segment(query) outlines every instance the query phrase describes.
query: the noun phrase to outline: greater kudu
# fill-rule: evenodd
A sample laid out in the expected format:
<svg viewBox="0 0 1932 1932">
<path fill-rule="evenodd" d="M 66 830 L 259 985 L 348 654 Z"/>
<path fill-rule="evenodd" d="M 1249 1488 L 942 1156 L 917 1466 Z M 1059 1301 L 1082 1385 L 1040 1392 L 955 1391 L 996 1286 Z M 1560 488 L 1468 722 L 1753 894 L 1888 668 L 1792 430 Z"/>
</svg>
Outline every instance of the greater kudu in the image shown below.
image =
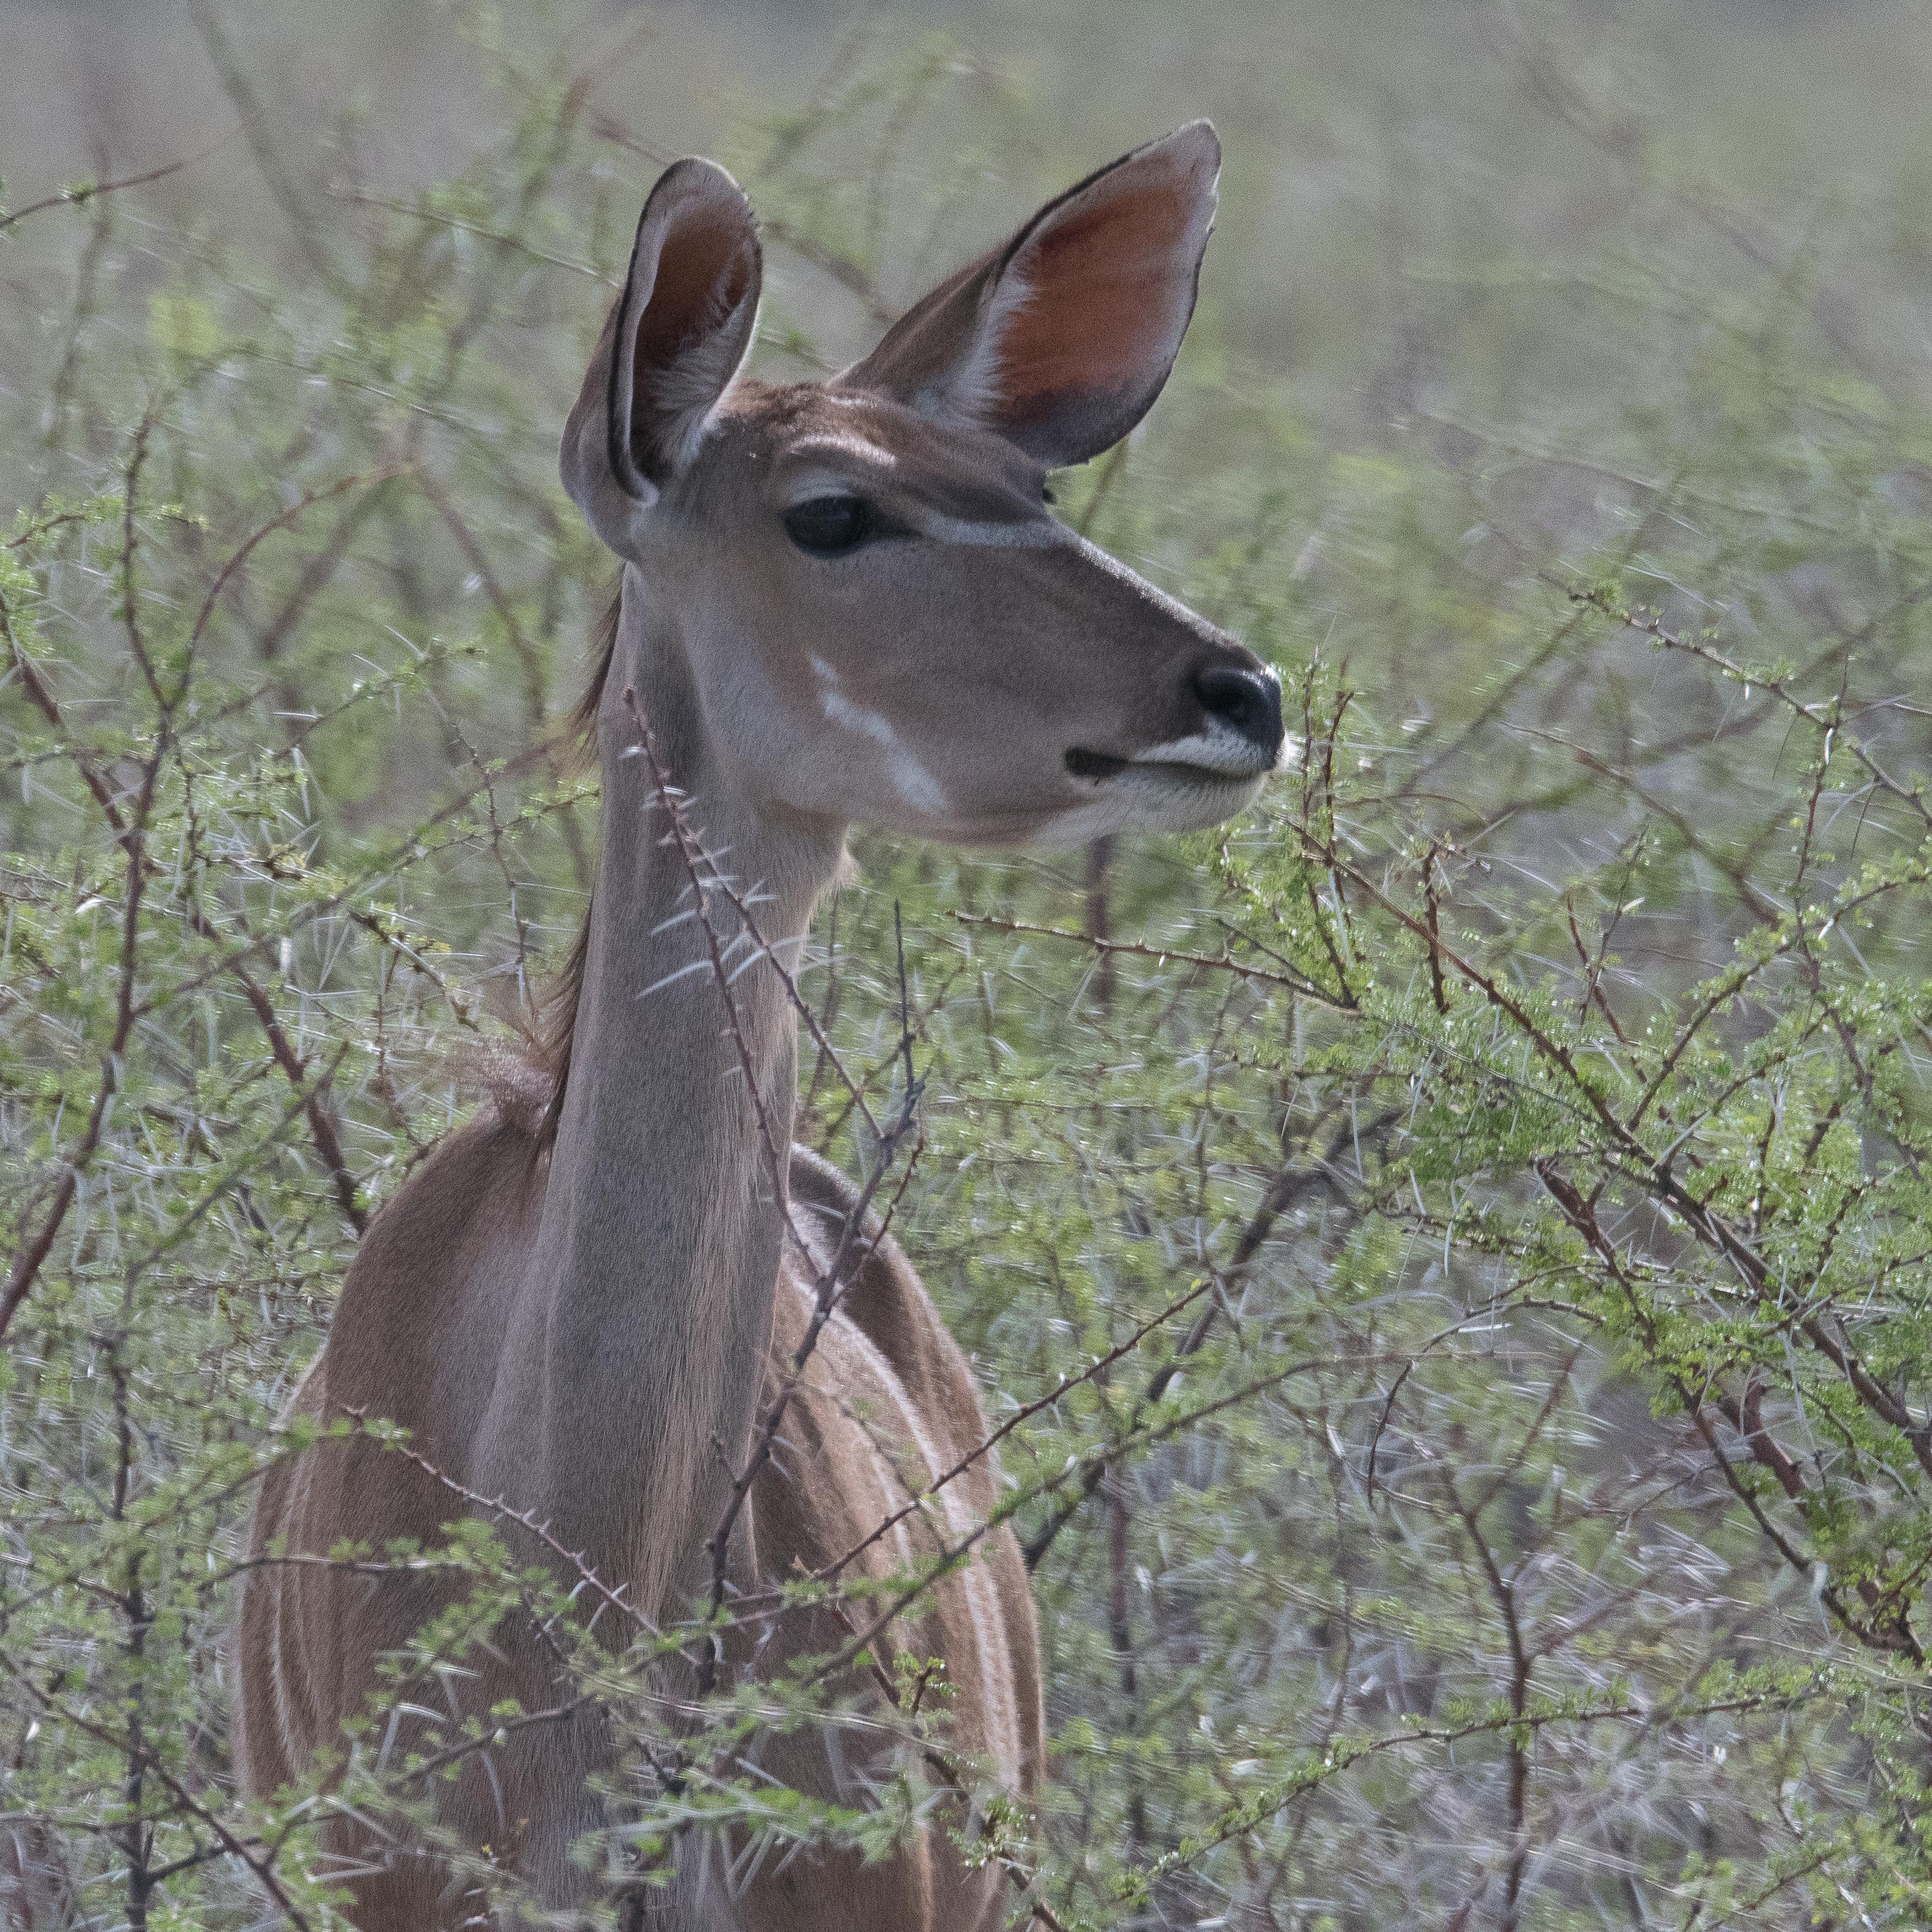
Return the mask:
<svg viewBox="0 0 1932 1932">
<path fill-rule="evenodd" d="M 750 207 L 730 177 L 701 159 L 671 166 L 645 204 L 628 274 L 564 435 L 565 486 L 623 566 L 620 614 L 592 703 L 604 774 L 604 844 L 555 1082 L 541 1106 L 500 1104 L 449 1138 L 371 1226 L 296 1411 L 393 1420 L 422 1460 L 479 1497 L 506 1499 L 656 1622 L 684 1617 L 712 1580 L 706 1551 L 751 1448 L 757 1406 L 800 1341 L 854 1191 L 815 1157 L 794 1151 L 787 1185 L 760 1142 L 772 1123 L 789 1146 L 796 1020 L 777 961 L 794 957 L 854 823 L 956 842 L 1084 842 L 1119 829 L 1207 826 L 1250 800 L 1282 746 L 1278 682 L 1247 650 L 1073 533 L 1046 507 L 1046 472 L 1104 451 L 1134 427 L 1161 389 L 1192 310 L 1220 160 L 1212 128 L 1196 122 L 1100 170 L 915 305 L 864 360 L 824 385 L 740 380 L 760 296 L 761 256 Z M 872 1231 L 728 1544 L 733 1592 L 752 1594 L 838 1562 L 904 1501 L 968 1456 L 986 1432 L 973 1376 L 897 1244 Z M 272 1792 L 366 1708 L 434 1592 L 274 1556 L 439 1538 L 461 1502 L 421 1463 L 355 1436 L 309 1452 L 264 1484 L 238 1624 L 242 1765 L 249 1790 Z M 923 1932 L 997 1924 L 1006 1902 L 992 1870 L 967 1870 L 944 1829 L 929 1828 L 883 1864 L 845 1856 L 686 1859 L 658 1906 L 667 1925 Z M 904 1614 L 891 1640 L 944 1662 L 952 1749 L 1025 1798 L 1041 1777 L 1042 1714 L 1034 1616 L 1018 1547 L 1003 1527 Z M 554 1724 L 474 1754 L 440 1802 L 452 1829 L 526 1874 L 538 1898 L 568 1913 L 588 1883 L 569 1849 L 599 1816 L 590 1784 L 604 1744 L 590 1723 Z M 365 1932 L 428 1932 L 475 1911 L 445 1868 L 346 1820 L 336 1828 Z M 866 1549 L 848 1574 L 896 1575 L 994 1510 L 999 1478 L 989 1454 Z M 853 1798 L 878 1773 L 860 1748 L 807 1731 L 769 1738 L 762 1769 L 793 1788 Z M 526 1634 L 462 1690 L 472 1705 L 554 1703 L 548 1653 Z M 755 944 L 722 886 L 695 912 L 691 865 L 667 820 L 667 785 L 719 868 L 758 901 Z M 850 1626 L 827 1610 L 798 1615 L 767 1655 L 836 1651 Z M 723 933 L 731 960 L 733 1020 L 706 949 Z"/>
</svg>

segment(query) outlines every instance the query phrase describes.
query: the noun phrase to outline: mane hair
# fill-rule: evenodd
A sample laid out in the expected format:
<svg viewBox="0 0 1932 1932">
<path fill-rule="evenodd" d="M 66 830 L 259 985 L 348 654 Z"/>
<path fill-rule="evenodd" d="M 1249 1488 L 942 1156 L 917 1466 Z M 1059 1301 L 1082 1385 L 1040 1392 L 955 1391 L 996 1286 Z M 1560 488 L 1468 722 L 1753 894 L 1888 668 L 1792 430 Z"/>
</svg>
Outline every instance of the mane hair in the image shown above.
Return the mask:
<svg viewBox="0 0 1932 1932">
<path fill-rule="evenodd" d="M 548 1081 L 548 1096 L 535 1126 L 536 1152 L 546 1152 L 554 1142 L 572 1066 L 574 1039 L 588 952 L 591 908 L 587 904 L 584 920 L 562 968 L 547 999 L 544 1019 L 537 1046 L 536 1071 Z M 564 739 L 587 757 L 593 737 L 603 690 L 614 658 L 622 607 L 622 585 L 620 574 L 592 638 L 593 667 L 586 688 L 567 717 Z"/>
</svg>

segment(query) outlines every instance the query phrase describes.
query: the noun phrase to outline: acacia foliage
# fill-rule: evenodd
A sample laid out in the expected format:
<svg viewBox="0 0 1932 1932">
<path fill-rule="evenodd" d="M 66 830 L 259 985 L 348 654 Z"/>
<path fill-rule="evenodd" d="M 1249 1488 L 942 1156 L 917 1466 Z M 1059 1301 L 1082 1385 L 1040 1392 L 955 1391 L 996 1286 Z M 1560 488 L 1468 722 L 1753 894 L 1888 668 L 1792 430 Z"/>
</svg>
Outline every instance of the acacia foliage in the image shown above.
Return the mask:
<svg viewBox="0 0 1932 1932">
<path fill-rule="evenodd" d="M 862 840 L 803 979 L 832 1051 L 806 1055 L 801 1132 L 858 1171 L 877 1166 L 871 1132 L 924 1083 L 895 1223 L 985 1377 L 1048 1660 L 1052 1781 L 1036 1820 L 996 1816 L 974 1842 L 1006 1863 L 1016 1918 L 1045 1924 L 1795 1927 L 1922 1924 L 1932 1876 L 1924 1822 L 1928 1565 L 1927 418 L 1921 386 L 1838 322 L 1838 286 L 1774 224 L 1750 233 L 1760 270 L 1710 260 L 1711 201 L 1694 179 L 1649 179 L 1600 254 L 1567 266 L 1592 339 L 1649 358 L 1643 391 L 1515 422 L 1481 420 L 1457 334 L 1531 272 L 1506 254 L 1432 266 L 1479 288 L 1411 316 L 1403 428 L 1317 427 L 1292 384 L 1205 328 L 1147 434 L 1060 489 L 1067 518 L 1161 577 L 1281 665 L 1299 758 L 1238 826 L 1073 860 L 958 855 Z M 0 1034 L 10 1282 L 0 1388 L 0 1885 L 33 1923 L 326 1925 L 313 1828 L 329 1804 L 418 1806 L 430 1781 L 490 1739 L 455 1732 L 386 1754 L 386 1712 L 303 1789 L 250 1808 L 232 1792 L 220 1644 L 254 1481 L 308 1440 L 280 1427 L 367 1220 L 530 1023 L 580 909 L 595 849 L 587 783 L 550 746 L 604 572 L 554 481 L 556 428 L 652 169 L 649 144 L 592 104 L 581 76 L 483 41 L 501 122 L 460 172 L 412 198 L 364 178 L 344 138 L 326 191 L 278 151 L 218 22 L 202 18 L 284 219 L 287 259 L 193 227 L 136 230 L 138 190 L 76 193 L 8 230 L 51 325 L 14 385 L 15 523 L 0 554 L 9 776 Z M 957 1825 L 945 1762 L 944 1686 L 900 1683 L 902 1716 L 928 1750 L 872 1814 L 791 1804 L 730 1770 L 776 1700 L 836 1720 L 805 1676 L 754 1695 L 722 1685 L 698 1739 L 673 1738 L 650 1696 L 658 1640 L 586 1645 L 561 1594 L 583 1580 L 486 1507 L 442 1550 L 293 1553 L 466 1580 L 459 1602 L 396 1667 L 397 1700 L 508 1614 L 556 1632 L 568 1700 L 594 1699 L 634 1733 L 641 1768 L 616 1795 L 612 1892 L 648 1884 L 673 1839 L 725 1829 L 876 1848 L 916 1814 Z M 970 226 L 952 177 L 922 177 L 918 247 L 878 212 L 904 128 L 964 86 L 991 151 L 1032 109 L 958 50 L 886 46 L 837 68 L 802 111 L 752 121 L 727 157 L 784 263 L 763 351 L 773 372 L 818 367 L 822 336 L 911 292 L 902 266 Z M 1529 44 L 1515 52 L 1616 166 L 1630 125 Z"/>
</svg>

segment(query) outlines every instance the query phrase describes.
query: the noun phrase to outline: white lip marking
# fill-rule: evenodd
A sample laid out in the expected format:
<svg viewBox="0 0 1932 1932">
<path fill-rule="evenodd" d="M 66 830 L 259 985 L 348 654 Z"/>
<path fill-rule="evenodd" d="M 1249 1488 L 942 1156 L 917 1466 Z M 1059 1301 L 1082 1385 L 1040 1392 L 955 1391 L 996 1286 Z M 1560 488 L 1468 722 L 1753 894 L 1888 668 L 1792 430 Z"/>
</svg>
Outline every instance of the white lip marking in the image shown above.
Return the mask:
<svg viewBox="0 0 1932 1932">
<path fill-rule="evenodd" d="M 1105 834 L 1130 828 L 1156 832 L 1199 830 L 1223 822 L 1246 805 L 1259 790 L 1265 774 L 1251 769 L 1242 775 L 1226 774 L 1197 767 L 1198 776 L 1190 778 L 1157 767 L 1143 770 L 1130 764 L 1126 770 L 1102 783 L 1091 800 L 1055 814 L 1030 834 L 1028 843 L 1052 848 L 1086 843 Z"/>
<path fill-rule="evenodd" d="M 946 794 L 928 770 L 903 746 L 888 721 L 882 716 L 854 704 L 838 689 L 837 673 L 823 660 L 815 656 L 810 660 L 820 686 L 820 701 L 825 716 L 832 722 L 872 740 L 884 748 L 895 788 L 902 799 L 917 809 L 933 815 L 942 812 L 946 806 Z"/>
<path fill-rule="evenodd" d="M 1262 748 L 1230 726 L 1216 723 L 1207 731 L 1168 741 L 1132 755 L 1130 764 L 1168 764 L 1186 766 L 1232 778 L 1246 778 L 1281 767 L 1286 760 L 1288 742 L 1285 737 L 1280 750 L 1272 760 L 1264 758 Z"/>
</svg>

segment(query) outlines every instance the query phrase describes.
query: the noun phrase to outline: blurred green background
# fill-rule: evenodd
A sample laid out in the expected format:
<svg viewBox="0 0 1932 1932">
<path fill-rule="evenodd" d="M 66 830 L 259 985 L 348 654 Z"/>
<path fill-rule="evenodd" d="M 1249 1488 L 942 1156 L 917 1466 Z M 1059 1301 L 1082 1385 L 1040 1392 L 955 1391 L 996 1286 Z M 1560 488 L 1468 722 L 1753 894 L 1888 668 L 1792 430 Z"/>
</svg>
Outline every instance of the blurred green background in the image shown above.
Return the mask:
<svg viewBox="0 0 1932 1932">
<path fill-rule="evenodd" d="M 1564 6 L 1403 4 L 1165 6 L 1114 0 L 1091 5 L 589 7 L 503 13 L 506 37 L 556 55 L 588 80 L 590 100 L 665 152 L 733 153 L 753 122 L 800 108 L 859 34 L 870 49 L 932 47 L 956 71 L 928 89 L 898 135 L 905 179 L 931 184 L 962 148 L 984 164 L 976 226 L 965 216 L 956 238 L 978 239 L 1066 176 L 1196 113 L 1215 119 L 1228 150 L 1222 212 L 1208 278 L 1204 333 L 1296 382 L 1322 421 L 1378 429 L 1399 415 L 1468 327 L 1481 326 L 1491 344 L 1480 403 L 1550 402 L 1576 388 L 1634 400 L 1654 369 L 1636 344 L 1584 328 L 1564 286 L 1606 241 L 1658 238 L 1640 211 L 1660 178 L 1694 180 L 1714 218 L 1693 246 L 1741 280 L 1767 270 L 1733 224 L 1748 212 L 1856 280 L 1833 298 L 1849 337 L 1900 380 L 1916 368 L 1910 324 L 1932 173 L 1924 103 L 1931 47 L 1924 8 L 1904 0 L 1707 0 L 1687 8 L 1618 0 Z M 234 124 L 235 111 L 179 5 L 10 0 L 8 94 L 0 162 L 17 203 L 74 178 L 131 172 L 192 151 Z M 452 42 L 445 9 L 406 0 L 395 4 L 238 10 L 223 27 L 291 154 L 314 155 L 347 115 L 371 172 L 404 190 L 448 173 L 472 152 L 497 113 L 484 63 Z M 272 244 L 278 218 L 243 149 L 234 146 L 152 194 L 156 206 Z M 1472 244 L 1510 251 L 1519 274 L 1485 302 L 1480 283 L 1453 298 L 1413 282 L 1448 270 Z"/>
</svg>

